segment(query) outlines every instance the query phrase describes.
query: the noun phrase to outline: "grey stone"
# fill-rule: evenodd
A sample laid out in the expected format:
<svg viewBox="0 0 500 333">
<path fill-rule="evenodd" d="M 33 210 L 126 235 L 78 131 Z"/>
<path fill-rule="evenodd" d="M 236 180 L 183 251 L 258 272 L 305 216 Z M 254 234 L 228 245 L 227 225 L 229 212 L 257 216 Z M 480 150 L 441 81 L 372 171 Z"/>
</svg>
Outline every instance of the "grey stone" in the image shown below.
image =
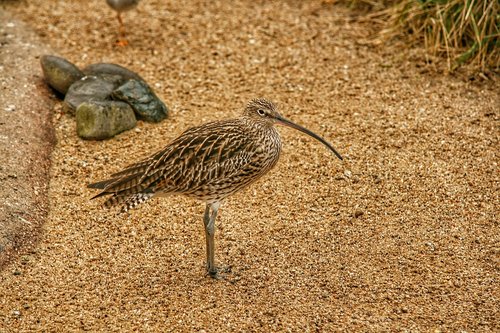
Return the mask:
<svg viewBox="0 0 500 333">
<path fill-rule="evenodd" d="M 112 83 L 115 88 L 116 88 L 127 82 L 130 79 L 126 79 L 122 76 L 117 74 L 103 73 L 99 73 L 91 76 L 96 77 L 110 83 Z"/>
<path fill-rule="evenodd" d="M 49 55 L 45 55 L 41 57 L 40 61 L 44 77 L 48 84 L 53 88 L 62 94 L 66 94 L 70 86 L 75 82 L 80 79 L 84 76 L 83 72 L 78 69 L 75 65 L 63 58 L 55 56 Z"/>
<path fill-rule="evenodd" d="M 122 78 L 121 84 L 125 83 L 127 80 L 132 79 L 145 82 L 145 80 L 137 74 L 126 68 L 122 66 L 116 64 L 106 63 L 98 63 L 89 65 L 82 70 L 85 75 L 89 75 L 101 77 L 109 75 L 117 76 Z"/>
<path fill-rule="evenodd" d="M 136 120 L 133 109 L 127 103 L 116 101 L 88 101 L 79 105 L 76 111 L 77 134 L 84 139 L 90 139 L 101 140 L 110 138 L 119 133 L 133 128 L 136 124 Z"/>
<path fill-rule="evenodd" d="M 130 80 L 113 91 L 112 96 L 113 99 L 123 101 L 131 105 L 139 119 L 151 122 L 158 122 L 166 118 L 168 114 L 168 109 L 164 103 L 157 97 L 149 86 L 144 81 Z"/>
<path fill-rule="evenodd" d="M 104 79 L 93 76 L 86 76 L 72 84 L 67 93 L 64 100 L 66 108 L 70 113 L 74 112 L 80 104 L 90 101 L 100 101 L 109 100 L 112 92 L 118 85 L 117 83 L 108 81 Z"/>
</svg>

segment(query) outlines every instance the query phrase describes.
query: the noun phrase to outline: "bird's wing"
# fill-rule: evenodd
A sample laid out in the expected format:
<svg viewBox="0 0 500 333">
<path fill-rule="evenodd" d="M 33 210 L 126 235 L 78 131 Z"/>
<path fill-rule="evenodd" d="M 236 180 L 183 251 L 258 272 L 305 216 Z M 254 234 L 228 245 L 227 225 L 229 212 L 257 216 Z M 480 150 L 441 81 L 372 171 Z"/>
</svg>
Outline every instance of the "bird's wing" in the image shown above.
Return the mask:
<svg viewBox="0 0 500 333">
<path fill-rule="evenodd" d="M 88 185 L 91 187 L 104 190 L 95 197 L 111 194 L 124 196 L 142 192 L 147 193 L 184 193 L 208 184 L 222 182 L 241 173 L 245 174 L 258 167 L 259 159 L 255 158 L 252 147 L 256 144 L 241 129 L 232 122 L 237 120 L 223 121 L 208 123 L 187 130 L 163 149 L 150 157 L 112 175 L 110 179 Z"/>
<path fill-rule="evenodd" d="M 241 173 L 247 173 L 258 167 L 260 159 L 256 159 L 255 142 L 238 127 L 230 123 L 217 122 L 216 128 L 207 127 L 204 132 L 189 132 L 174 142 L 176 149 L 166 151 L 150 168 L 143 176 L 151 186 L 154 192 L 163 192 L 188 193 L 193 192 L 209 185 L 229 181 Z"/>
</svg>

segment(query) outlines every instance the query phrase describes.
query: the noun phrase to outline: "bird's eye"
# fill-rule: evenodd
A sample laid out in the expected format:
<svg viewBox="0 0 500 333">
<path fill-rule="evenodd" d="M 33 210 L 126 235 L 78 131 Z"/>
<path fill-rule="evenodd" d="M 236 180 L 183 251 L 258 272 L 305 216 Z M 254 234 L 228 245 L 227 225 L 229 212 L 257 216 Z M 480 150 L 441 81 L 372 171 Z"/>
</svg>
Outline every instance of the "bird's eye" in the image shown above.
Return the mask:
<svg viewBox="0 0 500 333">
<path fill-rule="evenodd" d="M 257 111 L 259 115 L 264 116 L 265 115 L 265 111 L 262 109 L 258 109 Z"/>
</svg>

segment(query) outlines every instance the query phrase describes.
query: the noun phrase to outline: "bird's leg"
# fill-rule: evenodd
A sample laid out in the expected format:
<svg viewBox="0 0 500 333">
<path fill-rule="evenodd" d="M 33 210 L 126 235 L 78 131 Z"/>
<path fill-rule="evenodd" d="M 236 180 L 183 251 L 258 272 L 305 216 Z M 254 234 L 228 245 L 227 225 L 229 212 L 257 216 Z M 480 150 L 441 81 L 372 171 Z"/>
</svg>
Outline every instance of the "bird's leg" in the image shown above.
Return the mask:
<svg viewBox="0 0 500 333">
<path fill-rule="evenodd" d="M 119 22 L 119 38 L 116 44 L 119 46 L 127 46 L 128 44 L 128 42 L 125 37 L 126 33 L 125 28 L 123 21 L 121 17 L 121 12 L 118 11 L 117 14 L 117 18 Z"/>
<path fill-rule="evenodd" d="M 204 226 L 206 242 L 206 257 L 207 255 L 206 264 L 207 270 L 210 271 L 211 266 L 209 258 L 210 258 L 210 244 L 208 226 L 210 222 L 210 206 L 208 203 L 205 210 L 203 222 L 204 222 Z M 212 268 L 213 266 L 213 261 L 212 263 Z"/>
<path fill-rule="evenodd" d="M 215 266 L 215 245 L 214 241 L 215 229 L 215 222 L 217 215 L 218 209 L 221 203 L 217 202 L 212 204 L 207 204 L 204 215 L 204 221 L 206 241 L 207 261 L 207 270 L 209 275 L 213 277 L 217 277 L 217 270 Z"/>
</svg>

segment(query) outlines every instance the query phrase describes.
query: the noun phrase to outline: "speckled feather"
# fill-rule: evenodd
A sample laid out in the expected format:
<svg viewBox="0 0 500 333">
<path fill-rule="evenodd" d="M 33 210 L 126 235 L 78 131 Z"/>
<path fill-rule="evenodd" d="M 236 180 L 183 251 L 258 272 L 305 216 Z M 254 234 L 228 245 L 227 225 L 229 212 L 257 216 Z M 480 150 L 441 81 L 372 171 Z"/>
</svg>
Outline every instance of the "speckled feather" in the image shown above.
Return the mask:
<svg viewBox="0 0 500 333">
<path fill-rule="evenodd" d="M 104 190 L 93 198 L 111 194 L 103 206 L 122 205 L 122 212 L 132 208 L 152 197 L 173 194 L 181 194 L 211 203 L 219 201 L 257 180 L 271 169 L 277 163 L 281 150 L 281 141 L 279 135 L 272 123 L 253 113 L 262 106 L 277 113 L 273 104 L 264 100 L 254 100 L 247 107 L 240 118 L 211 122 L 188 129 L 159 152 L 112 175 L 110 179 L 88 185 L 90 187 Z"/>
</svg>

